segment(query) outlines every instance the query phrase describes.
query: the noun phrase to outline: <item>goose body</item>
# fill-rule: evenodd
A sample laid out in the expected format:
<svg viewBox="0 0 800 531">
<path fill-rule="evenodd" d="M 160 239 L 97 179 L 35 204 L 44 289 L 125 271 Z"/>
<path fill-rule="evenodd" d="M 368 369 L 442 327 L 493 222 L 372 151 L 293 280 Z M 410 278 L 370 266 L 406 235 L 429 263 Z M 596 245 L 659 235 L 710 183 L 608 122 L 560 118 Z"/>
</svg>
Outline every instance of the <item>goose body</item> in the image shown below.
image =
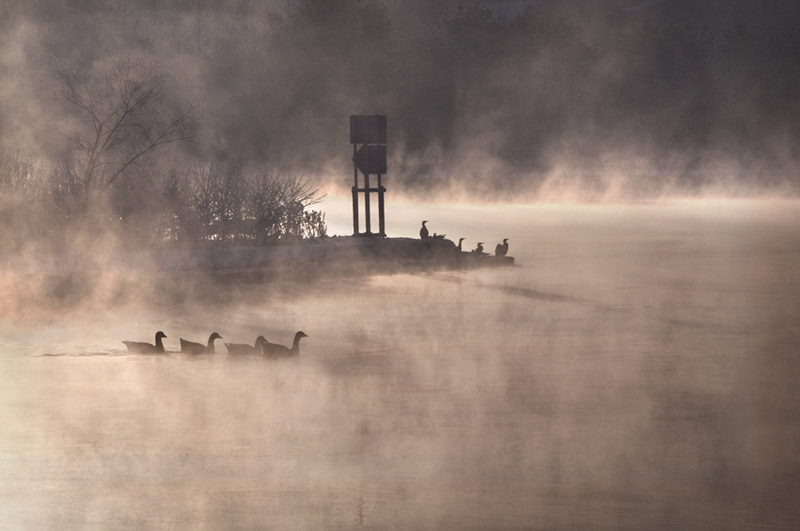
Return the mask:
<svg viewBox="0 0 800 531">
<path fill-rule="evenodd" d="M 304 337 L 308 337 L 304 332 L 298 331 L 295 335 L 291 349 L 282 345 L 271 343 L 265 341 L 263 348 L 263 355 L 270 357 L 290 357 L 299 355 L 299 341 Z"/>
<path fill-rule="evenodd" d="M 262 336 L 258 336 L 254 346 L 247 344 L 239 344 L 225 343 L 229 355 L 261 354 L 262 352 L 263 345 L 267 343 L 266 339 Z"/>
<path fill-rule="evenodd" d="M 199 343 L 188 341 L 182 338 L 180 340 L 181 352 L 184 352 L 192 354 L 213 354 L 215 351 L 214 340 L 223 338 L 218 333 L 214 332 L 209 337 L 207 345 Z"/>
<path fill-rule="evenodd" d="M 499 257 L 503 256 L 507 256 L 506 255 L 508 251 L 508 240 L 509 239 L 505 238 L 502 244 L 497 244 L 496 248 L 495 249 L 495 255 Z"/>
<path fill-rule="evenodd" d="M 127 341 L 121 341 L 126 345 L 128 352 L 135 353 L 143 353 L 160 354 L 165 352 L 162 339 L 167 337 L 162 331 L 158 331 L 155 336 L 155 344 L 150 344 L 145 342 Z"/>
</svg>

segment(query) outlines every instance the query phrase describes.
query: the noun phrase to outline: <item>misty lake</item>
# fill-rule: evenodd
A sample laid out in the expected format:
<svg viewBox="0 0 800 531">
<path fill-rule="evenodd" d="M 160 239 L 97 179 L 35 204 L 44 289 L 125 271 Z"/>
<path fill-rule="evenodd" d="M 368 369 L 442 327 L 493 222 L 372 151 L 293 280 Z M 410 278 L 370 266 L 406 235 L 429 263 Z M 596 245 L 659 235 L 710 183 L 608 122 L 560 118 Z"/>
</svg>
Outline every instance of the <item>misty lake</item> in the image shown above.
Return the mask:
<svg viewBox="0 0 800 531">
<path fill-rule="evenodd" d="M 472 529 L 800 529 L 800 208 L 798 201 L 691 200 L 637 205 L 400 205 L 386 216 L 389 236 L 414 236 L 423 218 L 431 230 L 490 250 L 508 236 L 516 267 L 322 280 L 314 284 L 254 285 L 229 298 L 162 299 L 151 291 L 106 306 L 102 297 L 74 308 L 21 314 L 3 310 L 0 328 L 0 529 Z M 297 330 L 305 331 L 299 359 L 228 359 L 223 342 L 252 343 L 258 334 L 287 345 Z M 222 334 L 215 357 L 191 357 L 177 353 L 179 337 L 203 342 L 213 330 Z M 168 356 L 128 355 L 121 340 L 152 341 L 157 329 L 165 331 Z M 328 219 L 333 233 L 347 233 L 349 210 L 334 199 Z"/>
</svg>

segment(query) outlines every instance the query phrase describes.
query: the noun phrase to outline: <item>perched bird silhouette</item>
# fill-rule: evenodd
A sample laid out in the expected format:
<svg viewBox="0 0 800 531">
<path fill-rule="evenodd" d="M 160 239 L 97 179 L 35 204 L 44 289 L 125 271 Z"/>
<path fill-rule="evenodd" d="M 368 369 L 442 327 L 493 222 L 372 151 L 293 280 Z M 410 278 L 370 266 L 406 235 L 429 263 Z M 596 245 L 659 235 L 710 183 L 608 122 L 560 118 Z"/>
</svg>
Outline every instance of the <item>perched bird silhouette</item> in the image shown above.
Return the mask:
<svg viewBox="0 0 800 531">
<path fill-rule="evenodd" d="M 158 354 L 166 352 L 161 339 L 167 337 L 162 331 L 158 331 L 155 335 L 155 345 L 144 342 L 126 341 L 122 341 L 128 349 L 128 352 L 137 353 L 147 353 Z"/>
<path fill-rule="evenodd" d="M 301 338 L 308 337 L 304 332 L 298 331 L 295 335 L 291 349 L 285 346 L 267 342 L 262 346 L 264 355 L 271 357 L 284 357 L 299 356 L 299 343 Z"/>
<path fill-rule="evenodd" d="M 506 255 L 508 251 L 508 238 L 504 238 L 502 244 L 497 244 L 496 248 L 495 249 L 495 255 L 499 257 L 506 256 Z"/>
<path fill-rule="evenodd" d="M 422 226 L 419 232 L 421 240 L 422 239 L 427 239 L 429 236 L 429 232 L 425 225 L 428 221 L 426 221 L 428 220 L 422 221 Z"/>
<path fill-rule="evenodd" d="M 225 343 L 229 355 L 261 354 L 263 345 L 267 343 L 266 339 L 262 336 L 258 336 L 254 346 L 246 344 L 239 344 Z"/>
<path fill-rule="evenodd" d="M 457 248 L 460 253 L 462 250 L 462 242 L 467 238 L 460 238 L 458 242 Z"/>
<path fill-rule="evenodd" d="M 484 248 L 483 247 L 483 242 L 479 242 L 477 245 L 476 250 L 475 248 L 472 252 L 479 255 L 483 253 Z"/>
<path fill-rule="evenodd" d="M 181 352 L 184 352 L 192 354 L 212 354 L 215 352 L 214 341 L 216 339 L 222 339 L 222 336 L 215 332 L 210 335 L 207 345 L 199 343 L 188 341 L 182 338 L 180 340 Z"/>
</svg>

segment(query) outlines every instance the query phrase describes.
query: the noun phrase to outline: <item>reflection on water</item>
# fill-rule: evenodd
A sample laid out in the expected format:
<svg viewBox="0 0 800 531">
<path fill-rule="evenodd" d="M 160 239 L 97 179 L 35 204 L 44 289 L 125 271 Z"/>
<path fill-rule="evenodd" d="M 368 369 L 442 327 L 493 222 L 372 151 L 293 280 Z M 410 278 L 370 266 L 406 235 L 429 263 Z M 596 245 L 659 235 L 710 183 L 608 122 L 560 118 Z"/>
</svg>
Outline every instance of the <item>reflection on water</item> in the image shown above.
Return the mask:
<svg viewBox="0 0 800 531">
<path fill-rule="evenodd" d="M 499 237 L 509 237 L 518 268 L 389 276 L 362 280 L 332 280 L 279 292 L 268 286 L 254 287 L 248 303 L 174 307 L 142 302 L 109 310 L 87 308 L 64 317 L 3 323 L 0 355 L 2 431 L 0 435 L 0 529 L 318 529 L 322 528 L 747 529 L 798 529 L 800 410 L 800 300 L 799 205 L 719 204 L 637 207 L 518 207 L 512 225 L 494 226 Z M 252 343 L 257 335 L 288 345 L 297 329 L 307 332 L 297 359 L 228 358 L 222 346 L 213 357 L 179 354 L 178 337 L 205 337 L 213 328 L 230 342 Z M 130 355 L 121 339 L 148 340 L 163 328 L 168 355 Z M 459 211 L 443 218 L 457 231 L 472 219 Z"/>
</svg>

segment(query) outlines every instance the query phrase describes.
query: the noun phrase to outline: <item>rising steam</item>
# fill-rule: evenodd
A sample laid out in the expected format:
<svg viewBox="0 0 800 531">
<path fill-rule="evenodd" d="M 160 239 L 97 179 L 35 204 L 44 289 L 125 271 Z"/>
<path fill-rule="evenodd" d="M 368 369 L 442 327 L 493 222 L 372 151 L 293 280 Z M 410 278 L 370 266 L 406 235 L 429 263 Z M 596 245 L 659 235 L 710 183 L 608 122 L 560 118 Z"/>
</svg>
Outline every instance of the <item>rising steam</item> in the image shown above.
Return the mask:
<svg viewBox="0 0 800 531">
<path fill-rule="evenodd" d="M 798 7 L 784 2 L 727 2 L 724 7 L 701 2 L 567 2 L 443 3 L 436 9 L 415 1 L 301 0 L 286 4 L 242 1 L 208 5 L 201 2 L 166 3 L 144 0 L 132 3 L 6 3 L 0 61 L 7 73 L 2 82 L 2 150 L 57 164 L 70 150 L 61 132 L 69 116 L 63 102 L 42 88 L 53 75 L 51 58 L 74 64 L 99 64 L 123 52 L 146 56 L 165 78 L 165 98 L 177 104 L 196 105 L 203 128 L 198 144 L 184 144 L 171 162 L 255 164 L 279 173 L 303 174 L 340 184 L 348 164 L 347 117 L 352 114 L 388 114 L 392 185 L 409 193 L 456 192 L 479 198 L 558 196 L 561 190 L 591 198 L 614 194 L 634 197 L 731 189 L 736 194 L 795 192 L 798 149 L 797 61 L 800 35 L 791 23 Z"/>
</svg>

